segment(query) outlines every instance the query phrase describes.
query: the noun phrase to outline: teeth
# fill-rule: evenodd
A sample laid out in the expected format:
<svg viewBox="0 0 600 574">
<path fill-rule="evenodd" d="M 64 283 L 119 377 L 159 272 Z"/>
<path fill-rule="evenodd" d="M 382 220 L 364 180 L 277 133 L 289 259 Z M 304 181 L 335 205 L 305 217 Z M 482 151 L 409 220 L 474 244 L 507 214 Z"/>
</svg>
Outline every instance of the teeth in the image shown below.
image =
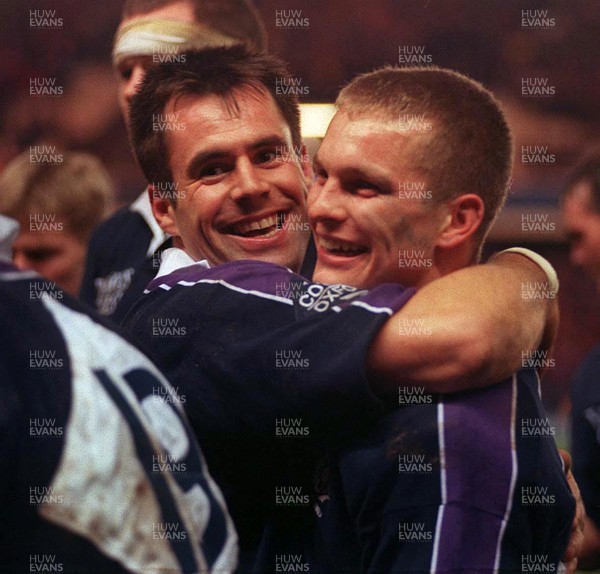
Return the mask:
<svg viewBox="0 0 600 574">
<path fill-rule="evenodd" d="M 278 219 L 276 214 L 272 215 L 272 216 L 256 221 L 245 223 L 241 223 L 233 227 L 233 231 L 237 234 L 243 235 L 251 232 L 264 230 L 277 225 Z M 277 230 L 276 226 L 273 231 L 263 235 L 263 236 L 268 237 L 274 234 Z"/>
<path fill-rule="evenodd" d="M 365 249 L 354 245 L 337 241 L 320 238 L 320 242 L 323 247 L 328 251 L 341 252 L 349 254 L 357 254 L 362 253 L 366 251 Z"/>
<path fill-rule="evenodd" d="M 266 233 L 260 235 L 260 237 L 264 238 L 268 238 L 273 236 L 280 230 L 277 228 L 275 228 L 270 231 Z"/>
</svg>

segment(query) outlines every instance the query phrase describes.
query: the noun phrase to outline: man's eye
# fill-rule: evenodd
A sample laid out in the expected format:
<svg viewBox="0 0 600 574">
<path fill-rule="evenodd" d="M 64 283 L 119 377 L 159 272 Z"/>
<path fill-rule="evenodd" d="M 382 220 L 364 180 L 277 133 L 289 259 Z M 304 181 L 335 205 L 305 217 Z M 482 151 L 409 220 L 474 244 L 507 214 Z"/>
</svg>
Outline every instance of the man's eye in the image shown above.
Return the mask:
<svg viewBox="0 0 600 574">
<path fill-rule="evenodd" d="M 203 168 L 200 174 L 200 178 L 215 178 L 219 177 L 223 175 L 228 171 L 225 165 L 214 165 Z"/>
<path fill-rule="evenodd" d="M 380 189 L 374 184 L 370 182 L 363 180 L 359 180 L 354 183 L 351 187 L 354 193 L 359 195 L 371 197 L 376 195 L 380 193 Z"/>
<path fill-rule="evenodd" d="M 257 156 L 257 162 L 263 164 L 272 162 L 279 159 L 284 161 L 285 157 L 272 150 L 266 150 L 260 152 Z"/>
<path fill-rule="evenodd" d="M 359 180 L 358 182 L 357 180 L 355 187 L 358 189 L 369 189 L 377 191 L 378 189 L 376 185 L 368 181 L 364 180 Z"/>
</svg>

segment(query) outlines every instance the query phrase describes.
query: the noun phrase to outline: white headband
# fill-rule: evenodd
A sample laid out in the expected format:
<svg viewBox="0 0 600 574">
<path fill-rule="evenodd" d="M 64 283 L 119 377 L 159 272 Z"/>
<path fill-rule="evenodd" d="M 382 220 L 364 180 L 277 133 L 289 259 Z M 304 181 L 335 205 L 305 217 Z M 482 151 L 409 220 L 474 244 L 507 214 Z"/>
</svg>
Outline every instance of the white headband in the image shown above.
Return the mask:
<svg viewBox="0 0 600 574">
<path fill-rule="evenodd" d="M 170 20 L 139 20 L 120 26 L 116 33 L 113 50 L 113 62 L 115 66 L 127 57 L 143 55 L 153 55 L 162 47 L 174 47 L 177 53 L 192 49 L 204 49 L 223 46 L 230 46 L 243 43 L 243 41 L 221 33 L 199 23 L 192 23 Z"/>
</svg>

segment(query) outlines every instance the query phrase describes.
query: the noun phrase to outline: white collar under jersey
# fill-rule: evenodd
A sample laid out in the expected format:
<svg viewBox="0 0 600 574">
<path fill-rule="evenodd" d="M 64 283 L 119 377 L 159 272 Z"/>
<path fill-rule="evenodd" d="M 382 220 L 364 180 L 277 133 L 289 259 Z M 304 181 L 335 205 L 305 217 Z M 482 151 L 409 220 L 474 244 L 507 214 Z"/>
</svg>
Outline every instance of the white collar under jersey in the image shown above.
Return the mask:
<svg viewBox="0 0 600 574">
<path fill-rule="evenodd" d="M 17 221 L 9 217 L 0 214 L 0 261 L 11 262 L 12 260 L 12 246 L 19 232 L 20 227 Z"/>
<path fill-rule="evenodd" d="M 145 189 L 144 192 L 130 205 L 130 210 L 139 213 L 147 224 L 151 231 L 153 236 L 148 248 L 146 256 L 151 257 L 158 247 L 168 239 L 169 235 L 162 230 L 154 217 L 148 194 Z"/>
<path fill-rule="evenodd" d="M 169 274 L 179 269 L 196 264 L 200 265 L 206 269 L 211 268 L 207 260 L 196 261 L 187 254 L 184 250 L 177 248 L 168 248 L 162 252 L 161 263 L 158 272 L 155 278 L 161 277 Z"/>
</svg>

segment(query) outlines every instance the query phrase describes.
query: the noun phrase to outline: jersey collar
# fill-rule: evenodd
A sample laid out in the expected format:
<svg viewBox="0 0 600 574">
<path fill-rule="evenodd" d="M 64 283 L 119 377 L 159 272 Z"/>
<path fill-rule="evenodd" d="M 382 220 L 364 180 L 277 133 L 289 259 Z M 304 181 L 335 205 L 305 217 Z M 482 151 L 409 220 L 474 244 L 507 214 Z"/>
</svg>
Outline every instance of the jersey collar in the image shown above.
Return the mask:
<svg viewBox="0 0 600 574">
<path fill-rule="evenodd" d="M 146 189 L 130 206 L 130 210 L 139 213 L 147 224 L 151 231 L 153 236 L 148 248 L 146 257 L 151 257 L 158 247 L 168 239 L 169 235 L 167 234 L 161 229 L 153 215 L 152 209 Z"/>
<path fill-rule="evenodd" d="M 207 260 L 196 261 L 189 256 L 184 250 L 177 248 L 168 248 L 162 252 L 161 263 L 155 279 L 172 273 L 182 268 L 194 265 L 199 265 L 206 269 L 211 268 Z"/>
</svg>

